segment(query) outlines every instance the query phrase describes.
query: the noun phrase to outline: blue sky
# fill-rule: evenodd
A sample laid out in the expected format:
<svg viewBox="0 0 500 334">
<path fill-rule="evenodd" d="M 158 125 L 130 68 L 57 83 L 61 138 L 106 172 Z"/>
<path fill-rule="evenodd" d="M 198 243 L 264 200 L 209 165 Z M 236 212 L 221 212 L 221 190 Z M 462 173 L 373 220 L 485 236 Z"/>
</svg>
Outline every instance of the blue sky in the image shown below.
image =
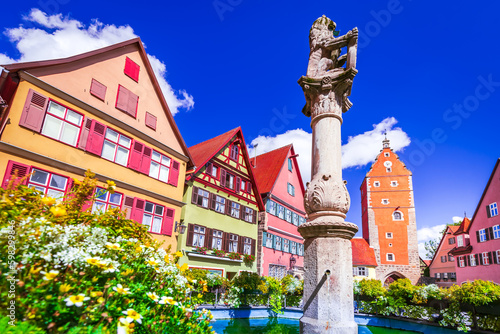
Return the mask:
<svg viewBox="0 0 500 334">
<path fill-rule="evenodd" d="M 421 240 L 435 235 L 438 229 L 430 227 L 452 222 L 452 217 L 472 216 L 496 160 L 500 155 L 500 74 L 498 24 L 500 20 L 500 4 L 492 1 L 395 1 L 269 1 L 225 0 L 188 2 L 156 1 L 141 9 L 138 2 L 56 0 L 8 2 L 4 8 L 0 41 L 0 62 L 62 57 L 140 36 L 152 58 L 171 108 L 176 111 L 175 118 L 188 147 L 241 125 L 247 144 L 259 143 L 258 154 L 293 141 L 299 153 L 304 179 L 309 179 L 309 119 L 301 114 L 305 99 L 297 80 L 306 72 L 309 51 L 308 32 L 314 20 L 324 14 L 334 20 L 341 35 L 356 26 L 359 30 L 358 75 L 354 81 L 351 100 L 355 105 L 344 116 L 342 135 L 344 146 L 344 174 L 352 200 L 348 220 L 359 225 L 361 220 L 359 187 L 374 157 L 381 147 L 382 133 L 386 130 L 401 159 L 407 164 L 413 173 L 417 220 Z"/>
</svg>

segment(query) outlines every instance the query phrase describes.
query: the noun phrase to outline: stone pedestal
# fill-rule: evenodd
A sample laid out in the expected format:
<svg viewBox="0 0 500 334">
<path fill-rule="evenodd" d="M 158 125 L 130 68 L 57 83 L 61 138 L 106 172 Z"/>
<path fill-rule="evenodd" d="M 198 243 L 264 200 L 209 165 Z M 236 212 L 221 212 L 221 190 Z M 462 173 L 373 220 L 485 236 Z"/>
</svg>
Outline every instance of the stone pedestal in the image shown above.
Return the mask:
<svg viewBox="0 0 500 334">
<path fill-rule="evenodd" d="M 356 66 L 357 29 L 353 29 L 343 36 L 334 38 L 335 23 L 324 16 L 314 22 L 310 32 L 310 44 L 311 50 L 307 74 L 298 80 L 305 94 L 306 104 L 302 112 L 311 119 L 311 125 L 313 133 L 312 152 L 312 170 L 311 181 L 307 186 L 304 202 L 308 218 L 306 223 L 300 226 L 298 230 L 305 239 L 304 268 L 304 313 L 300 323 L 301 333 L 328 333 L 357 334 L 357 326 L 354 320 L 353 296 L 352 257 L 351 239 L 358 230 L 356 225 L 344 221 L 350 205 L 350 198 L 342 177 L 341 154 L 341 132 L 342 116 L 352 105 L 348 98 L 351 92 L 352 80 L 357 73 Z M 341 55 L 342 47 L 347 47 L 347 54 Z"/>
</svg>

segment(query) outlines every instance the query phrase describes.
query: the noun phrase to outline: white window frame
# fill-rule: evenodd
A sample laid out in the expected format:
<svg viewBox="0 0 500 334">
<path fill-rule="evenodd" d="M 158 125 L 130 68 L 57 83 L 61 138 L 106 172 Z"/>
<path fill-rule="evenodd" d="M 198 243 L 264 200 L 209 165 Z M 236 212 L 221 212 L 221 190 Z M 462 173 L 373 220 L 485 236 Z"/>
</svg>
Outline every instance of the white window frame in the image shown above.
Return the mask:
<svg viewBox="0 0 500 334">
<path fill-rule="evenodd" d="M 250 255 L 251 255 L 252 251 L 252 249 L 251 244 L 252 246 L 251 238 L 245 237 L 243 237 L 243 254 Z"/>
<path fill-rule="evenodd" d="M 399 185 L 398 182 L 399 181 L 391 181 L 391 187 L 397 187 Z"/>
<path fill-rule="evenodd" d="M 28 181 L 28 187 L 33 188 L 41 192 L 46 195 L 57 199 L 61 199 L 64 197 L 66 190 L 68 186 L 69 179 L 67 177 L 44 170 L 36 168 L 32 168 L 31 173 L 32 173 Z M 53 186 L 53 181 L 55 181 L 55 177 L 65 179 L 64 185 L 61 189 L 57 185 Z M 34 177 L 36 177 L 37 173 L 44 174 L 46 175 L 45 184 L 39 181 L 35 181 Z"/>
<path fill-rule="evenodd" d="M 464 244 L 463 235 L 458 235 L 457 238 L 457 247 L 463 247 Z"/>
<path fill-rule="evenodd" d="M 170 170 L 172 162 L 172 159 L 164 155 L 157 151 L 153 150 L 150 165 L 149 176 L 164 182 L 168 182 Z"/>
<path fill-rule="evenodd" d="M 465 267 L 465 256 L 460 256 L 459 259 L 459 267 L 461 267 L 461 268 Z"/>
<path fill-rule="evenodd" d="M 373 184 L 374 187 L 380 187 L 380 181 L 374 181 Z"/>
<path fill-rule="evenodd" d="M 386 256 L 386 260 L 392 262 L 396 261 L 395 260 L 395 255 L 392 253 L 387 253 Z M 392 256 L 392 260 L 388 258 L 391 256 Z"/>
<path fill-rule="evenodd" d="M 440 279 L 440 273 L 435 273 L 435 277 L 436 279 Z"/>
<path fill-rule="evenodd" d="M 273 246 L 273 241 L 274 235 L 267 233 L 266 236 L 266 245 L 265 245 L 267 248 L 271 248 L 272 250 Z"/>
<path fill-rule="evenodd" d="M 490 216 L 491 217 L 497 216 L 498 214 L 498 207 L 496 202 L 489 204 Z"/>
<path fill-rule="evenodd" d="M 214 230 L 216 229 L 212 230 L 212 243 L 211 248 L 213 249 L 222 250 L 223 240 L 223 232 L 219 230 Z"/>
<path fill-rule="evenodd" d="M 354 275 L 356 276 L 360 276 L 367 277 L 368 275 L 368 271 L 366 267 L 362 266 L 358 267 L 354 267 Z"/>
<path fill-rule="evenodd" d="M 392 167 L 386 167 L 386 172 L 390 173 L 391 171 L 392 173 Z"/>
<path fill-rule="evenodd" d="M 479 232 L 479 242 L 483 242 L 487 241 L 486 238 L 486 229 L 480 229 Z"/>
<path fill-rule="evenodd" d="M 241 208 L 240 204 L 239 204 L 235 202 L 231 202 L 230 213 L 231 217 L 239 219 L 241 214 Z"/>
<path fill-rule="evenodd" d="M 123 198 L 123 194 L 116 192 L 112 194 L 105 189 L 104 188 L 96 187 L 95 192 L 95 198 L 92 207 L 92 213 L 103 212 L 107 211 L 109 209 L 117 208 L 121 208 Z M 119 200 L 116 199 L 119 197 Z"/>
<path fill-rule="evenodd" d="M 204 208 L 208 208 L 210 200 L 210 193 L 207 191 L 201 188 L 197 188 L 198 193 L 197 194 L 197 198 L 196 205 L 197 205 Z"/>
<path fill-rule="evenodd" d="M 477 266 L 477 265 L 474 254 L 470 254 L 469 257 L 470 266 L 473 267 L 473 266 Z"/>
<path fill-rule="evenodd" d="M 273 201 L 269 200 L 269 213 L 275 216 L 277 216 L 277 203 Z"/>
<path fill-rule="evenodd" d="M 404 220 L 403 215 L 404 214 L 400 211 L 394 211 L 392 215 L 394 221 L 402 221 Z M 396 214 L 399 214 L 400 218 L 398 218 L 400 219 L 396 218 Z"/>
<path fill-rule="evenodd" d="M 384 157 L 390 157 L 390 153 L 388 152 L 384 152 Z"/>
<path fill-rule="evenodd" d="M 223 197 L 216 195 L 215 211 L 220 213 L 224 214 L 226 209 L 226 199 Z"/>
<path fill-rule="evenodd" d="M 287 191 L 290 196 L 295 196 L 295 188 L 291 183 L 287 183 Z"/>
<path fill-rule="evenodd" d="M 493 231 L 493 238 L 496 239 L 500 238 L 500 225 L 495 225 L 492 227 Z"/>
<path fill-rule="evenodd" d="M 282 238 L 278 236 L 274 236 L 275 240 L 275 245 L 274 249 L 281 251 L 282 249 Z"/>
<path fill-rule="evenodd" d="M 393 239 L 393 233 L 391 232 L 386 232 L 386 238 L 389 239 Z"/>
<path fill-rule="evenodd" d="M 244 219 L 246 222 L 253 223 L 253 214 L 254 210 L 248 207 L 245 207 Z"/>
<path fill-rule="evenodd" d="M 284 219 L 285 215 L 285 210 L 284 206 L 283 206 L 279 204 L 277 204 L 277 217 L 281 219 Z"/>
<path fill-rule="evenodd" d="M 443 279 L 448 279 L 448 273 L 446 272 L 444 273 L 443 274 Z"/>
<path fill-rule="evenodd" d="M 285 209 L 285 220 L 290 223 L 292 223 L 292 211 L 288 209 Z"/>
<path fill-rule="evenodd" d="M 43 135 L 58 141 L 69 145 L 75 147 L 77 146 L 80 135 L 84 117 L 83 115 L 60 104 L 53 101 L 50 101 L 45 115 L 41 133 Z M 65 130 L 68 129 L 77 129 L 76 134 L 70 140 L 66 140 L 69 138 L 64 138 Z M 59 122 L 57 134 L 53 133 L 55 122 Z M 69 117 L 78 115 L 79 121 L 72 121 Z M 58 114 L 54 110 L 62 111 L 62 115 Z M 63 111 L 57 107 L 53 108 L 54 105 L 64 109 Z"/>
<path fill-rule="evenodd" d="M 389 203 L 389 199 L 382 199 L 381 202 L 383 205 L 388 205 Z"/>
<path fill-rule="evenodd" d="M 143 225 L 149 226 L 148 231 L 154 233 L 160 234 L 162 229 L 163 222 L 163 218 L 166 210 L 165 206 L 157 204 L 152 202 L 146 201 L 144 207 L 143 217 L 142 222 Z M 152 205 L 152 211 L 147 211 L 148 205 Z M 161 214 L 156 211 L 160 208 L 162 209 Z M 145 224 L 145 222 L 150 219 L 150 224 Z M 158 228 L 154 229 L 155 225 Z"/>
<path fill-rule="evenodd" d="M 121 133 L 110 128 L 107 128 L 106 130 L 101 157 L 110 161 L 112 161 L 123 166 L 127 166 L 130 154 L 130 150 L 132 142 L 132 139 L 122 134 Z M 124 163 L 117 161 L 119 155 L 120 149 L 123 155 L 126 150 L 126 158 L 124 159 Z M 113 149 L 112 157 L 111 155 L 107 156 L 106 145 Z M 111 133 L 116 133 L 117 137 L 116 141 L 107 135 Z M 128 140 L 128 144 L 124 143 Z M 123 156 L 120 157 L 123 158 Z"/>
<path fill-rule="evenodd" d="M 286 239 L 283 239 L 283 251 L 289 253 L 290 251 L 290 240 Z"/>
<path fill-rule="evenodd" d="M 229 239 L 228 251 L 231 253 L 232 252 L 237 252 L 238 250 L 238 241 L 239 236 L 234 234 L 230 234 Z"/>
<path fill-rule="evenodd" d="M 490 265 L 489 261 L 488 252 L 484 252 L 481 254 L 482 258 L 483 265 Z"/>
<path fill-rule="evenodd" d="M 217 178 L 218 174 L 219 167 L 214 165 L 212 165 L 211 176 L 215 178 Z"/>
</svg>

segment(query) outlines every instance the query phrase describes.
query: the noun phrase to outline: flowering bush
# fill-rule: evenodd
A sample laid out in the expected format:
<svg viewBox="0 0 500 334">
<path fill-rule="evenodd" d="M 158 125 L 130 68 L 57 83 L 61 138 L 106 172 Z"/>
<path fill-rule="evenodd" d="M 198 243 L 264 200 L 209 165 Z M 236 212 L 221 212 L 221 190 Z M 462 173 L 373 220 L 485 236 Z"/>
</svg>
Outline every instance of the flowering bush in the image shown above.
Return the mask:
<svg viewBox="0 0 500 334">
<path fill-rule="evenodd" d="M 226 255 L 225 251 L 216 249 L 213 249 L 212 251 L 215 256 L 220 257 L 224 257 Z"/>
<path fill-rule="evenodd" d="M 236 252 L 231 252 L 227 254 L 227 256 L 229 259 L 236 260 L 241 260 L 241 254 L 240 254 Z"/>
<path fill-rule="evenodd" d="M 408 279 L 399 279 L 390 284 L 388 288 L 384 288 L 379 280 L 364 280 L 354 284 L 354 293 L 365 300 L 360 301 L 359 309 L 366 313 L 371 313 L 434 321 L 433 315 L 439 314 L 439 325 L 449 327 L 453 327 L 461 331 L 470 331 L 470 324 L 484 330 L 500 331 L 500 316 L 488 315 L 489 310 L 482 315 L 479 311 L 481 306 L 490 305 L 490 309 L 495 307 L 495 303 L 500 303 L 500 286 L 493 283 L 479 280 L 465 283 L 460 286 L 454 285 L 447 289 L 439 287 L 433 284 L 426 286 L 413 286 Z"/>
<path fill-rule="evenodd" d="M 206 255 L 208 250 L 209 249 L 205 247 L 201 247 L 197 246 L 195 249 L 195 252 Z"/>
<path fill-rule="evenodd" d="M 201 333 L 211 333 L 209 311 L 196 311 L 196 299 L 188 296 L 195 289 L 203 289 L 203 285 L 194 286 L 184 275 L 187 265 L 180 267 L 177 263 L 181 253 L 170 254 L 153 241 L 140 225 L 127 219 L 119 211 L 96 214 L 81 211 L 82 205 L 89 200 L 96 182 L 88 174 L 85 180 L 77 182 L 75 189 L 63 202 L 44 197 L 36 191 L 23 186 L 0 189 L 0 253 L 0 315 L 7 316 L 7 307 L 11 301 L 15 301 L 16 319 L 51 333 L 74 331 L 113 333 L 128 333 L 143 328 L 152 332 Z M 15 264 L 11 263 L 7 257 L 9 236 L 14 236 L 15 254 Z M 13 277 L 17 280 L 15 296 L 11 296 L 8 280 Z M 113 184 L 107 183 L 107 191 L 113 191 Z"/>
<path fill-rule="evenodd" d="M 243 260 L 246 265 L 252 265 L 255 260 L 255 256 L 254 255 L 244 254 L 243 256 Z"/>
</svg>

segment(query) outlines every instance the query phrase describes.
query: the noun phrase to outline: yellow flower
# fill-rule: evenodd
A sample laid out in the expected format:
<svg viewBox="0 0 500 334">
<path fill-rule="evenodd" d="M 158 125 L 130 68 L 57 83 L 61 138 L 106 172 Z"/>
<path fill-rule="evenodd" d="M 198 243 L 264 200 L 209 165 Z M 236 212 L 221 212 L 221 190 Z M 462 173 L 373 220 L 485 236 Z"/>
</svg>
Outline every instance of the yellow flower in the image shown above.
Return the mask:
<svg viewBox="0 0 500 334">
<path fill-rule="evenodd" d="M 159 300 L 159 304 L 167 304 L 167 303 L 171 305 L 177 305 L 177 302 L 171 297 L 162 296 L 160 302 Z"/>
<path fill-rule="evenodd" d="M 150 293 L 147 293 L 147 296 L 151 299 L 156 302 L 158 302 L 159 298 L 159 297 L 156 293 L 152 292 L 148 292 Z"/>
<path fill-rule="evenodd" d="M 50 212 L 56 217 L 58 217 L 65 216 L 67 213 L 65 208 L 61 206 L 54 206 L 50 208 Z"/>
<path fill-rule="evenodd" d="M 103 294 L 103 292 L 97 291 L 93 291 L 90 293 L 91 297 L 95 298 L 96 297 L 101 297 Z"/>
<path fill-rule="evenodd" d="M 105 299 L 102 297 L 101 297 L 97 299 L 97 302 L 100 304 L 104 303 Z"/>
<path fill-rule="evenodd" d="M 48 300 L 52 299 L 52 295 L 48 295 L 44 297 L 47 299 Z"/>
<path fill-rule="evenodd" d="M 131 269 L 127 269 L 126 271 L 122 272 L 123 277 L 124 276 L 127 276 L 133 273 L 134 271 Z"/>
<path fill-rule="evenodd" d="M 93 277 L 92 280 L 93 283 L 97 282 L 99 278 L 97 277 Z"/>
<path fill-rule="evenodd" d="M 185 263 L 178 269 L 182 272 L 183 272 L 187 270 L 188 269 L 188 265 L 189 264 Z"/>
<path fill-rule="evenodd" d="M 33 267 L 31 267 L 29 273 L 32 274 L 37 274 L 41 271 L 42 267 L 37 268 Z"/>
<path fill-rule="evenodd" d="M 141 253 L 143 249 L 142 247 L 138 246 L 135 248 L 136 253 Z"/>
<path fill-rule="evenodd" d="M 61 293 L 65 293 L 72 289 L 72 287 L 68 284 L 65 283 L 63 284 L 59 287 L 59 290 Z"/>
<path fill-rule="evenodd" d="M 169 255 L 165 255 L 164 258 L 165 263 L 169 263 L 170 262 Z"/>
<path fill-rule="evenodd" d="M 88 258 L 87 257 L 86 262 L 92 265 L 96 265 L 97 266 L 101 265 L 101 261 L 100 263 L 99 259 L 92 258 Z"/>
<path fill-rule="evenodd" d="M 44 274 L 43 280 L 52 280 L 58 275 L 59 271 L 52 270 L 49 272 L 41 271 L 42 274 Z"/>
<path fill-rule="evenodd" d="M 131 289 L 127 288 L 122 288 L 124 287 L 120 284 L 119 284 L 115 287 L 113 287 L 113 290 L 120 294 L 125 294 L 123 295 L 130 294 L 129 290 Z"/>
<path fill-rule="evenodd" d="M 84 294 L 80 294 L 78 295 L 73 295 L 65 299 L 64 301 L 66 301 L 66 306 L 71 306 L 76 305 L 74 306 L 80 307 L 83 305 L 83 301 L 90 299 L 89 297 L 85 297 L 85 295 Z"/>
<path fill-rule="evenodd" d="M 135 321 L 139 323 L 142 323 L 142 317 L 139 313 L 132 309 L 129 309 L 126 311 L 121 312 L 126 315 L 126 320 L 130 322 Z"/>
<path fill-rule="evenodd" d="M 147 262 L 146 260 L 146 263 L 154 267 L 154 266 L 158 266 L 159 264 L 154 258 L 150 258 Z"/>
<path fill-rule="evenodd" d="M 174 256 L 178 257 L 182 257 L 183 255 L 184 254 L 180 251 L 176 251 L 178 252 L 174 253 Z"/>
<path fill-rule="evenodd" d="M 54 198 L 50 197 L 45 197 L 41 199 L 41 200 L 44 205 L 51 206 L 55 204 L 56 202 L 56 200 Z"/>
<path fill-rule="evenodd" d="M 121 251 L 122 249 L 118 243 L 114 243 L 114 244 L 107 242 L 105 246 L 107 248 L 111 250 L 117 250 Z"/>
<path fill-rule="evenodd" d="M 109 180 L 105 181 L 107 182 L 107 187 L 108 185 L 107 189 L 109 193 L 110 192 L 112 194 L 114 193 L 116 189 L 116 185 L 115 182 Z"/>
<path fill-rule="evenodd" d="M 81 181 L 75 178 L 73 178 L 73 180 L 74 184 L 79 185 L 81 184 Z"/>
</svg>

